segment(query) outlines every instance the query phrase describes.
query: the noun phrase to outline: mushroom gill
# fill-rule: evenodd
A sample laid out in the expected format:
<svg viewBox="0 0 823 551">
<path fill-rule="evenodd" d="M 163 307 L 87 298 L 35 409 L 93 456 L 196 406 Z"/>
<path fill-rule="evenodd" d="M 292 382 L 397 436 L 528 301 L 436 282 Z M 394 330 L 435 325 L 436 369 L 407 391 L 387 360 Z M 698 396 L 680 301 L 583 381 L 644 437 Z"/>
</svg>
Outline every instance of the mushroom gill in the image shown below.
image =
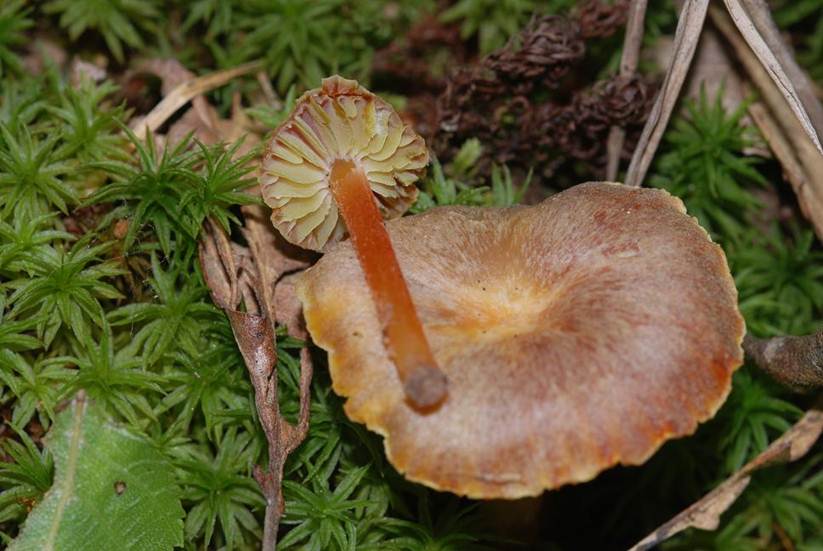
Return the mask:
<svg viewBox="0 0 823 551">
<path fill-rule="evenodd" d="M 369 186 L 378 198 L 379 207 L 385 219 L 402 215 L 417 198 L 415 182 L 428 163 L 428 152 L 423 139 L 412 130 L 387 103 L 353 81 L 334 76 L 323 80 L 321 88 L 309 91 L 297 100 L 295 109 L 274 133 L 262 160 L 261 189 L 264 201 L 272 208 L 272 222 L 287 240 L 301 247 L 320 251 L 343 236 L 346 230 L 330 187 L 330 175 L 336 161 L 351 161 L 366 174 Z"/>
<path fill-rule="evenodd" d="M 432 355 L 383 221 L 385 217 L 400 216 L 416 198 L 415 181 L 429 160 L 424 141 L 404 124 L 389 105 L 352 81 L 335 76 L 323 80 L 322 88 L 305 93 L 297 102 L 289 118 L 275 130 L 263 159 L 260 181 L 263 198 L 272 208 L 272 222 L 286 239 L 301 247 L 321 250 L 341 237 L 345 229 L 350 235 L 383 328 L 387 349 L 404 384 L 407 397 L 419 410 L 436 408 L 448 395 L 448 382 Z"/>
</svg>

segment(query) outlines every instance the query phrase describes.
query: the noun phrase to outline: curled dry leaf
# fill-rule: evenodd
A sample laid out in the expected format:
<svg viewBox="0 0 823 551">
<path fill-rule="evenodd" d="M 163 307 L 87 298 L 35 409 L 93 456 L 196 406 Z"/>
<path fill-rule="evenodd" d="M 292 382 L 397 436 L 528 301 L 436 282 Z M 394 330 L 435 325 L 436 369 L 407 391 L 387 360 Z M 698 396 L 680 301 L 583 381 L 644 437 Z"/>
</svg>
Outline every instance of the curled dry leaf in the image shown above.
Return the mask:
<svg viewBox="0 0 823 551">
<path fill-rule="evenodd" d="M 255 402 L 259 419 L 267 439 L 269 456 L 267 469 L 255 466 L 255 476 L 266 499 L 266 508 L 262 549 L 274 550 L 280 518 L 284 508 L 281 490 L 283 467 L 288 456 L 304 439 L 308 429 L 309 417 L 310 384 L 313 371 L 308 349 L 301 351 L 300 405 L 297 424 L 293 425 L 281 417 L 277 397 L 277 355 L 273 316 L 273 303 L 267 302 L 260 288 L 260 270 L 248 259 L 257 260 L 253 254 L 249 255 L 240 247 L 231 243 L 220 226 L 208 220 L 198 249 L 204 277 L 214 300 L 227 314 L 255 391 Z M 240 309 L 241 301 L 245 309 Z"/>
<path fill-rule="evenodd" d="M 258 205 L 247 205 L 242 208 L 244 219 L 243 235 L 249 245 L 249 252 L 256 266 L 259 279 L 259 291 L 262 298 L 264 307 L 270 319 L 280 321 L 282 315 L 277 307 L 276 289 L 281 278 L 286 274 L 307 268 L 316 258 L 316 254 L 288 243 L 272 226 L 266 209 Z"/>
</svg>

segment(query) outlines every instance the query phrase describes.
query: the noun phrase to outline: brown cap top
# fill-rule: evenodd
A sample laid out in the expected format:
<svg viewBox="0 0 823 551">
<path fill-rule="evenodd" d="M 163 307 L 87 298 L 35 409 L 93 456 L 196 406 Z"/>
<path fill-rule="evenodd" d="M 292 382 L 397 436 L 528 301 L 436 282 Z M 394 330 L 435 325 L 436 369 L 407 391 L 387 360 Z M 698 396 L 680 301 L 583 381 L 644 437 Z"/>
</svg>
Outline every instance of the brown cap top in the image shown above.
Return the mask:
<svg viewBox="0 0 823 551">
<path fill-rule="evenodd" d="M 273 209 L 272 222 L 287 240 L 301 247 L 321 251 L 329 243 L 337 241 L 346 231 L 329 186 L 329 177 L 332 164 L 339 159 L 351 160 L 363 168 L 384 216 L 390 218 L 402 215 L 416 199 L 418 189 L 413 185 L 428 163 L 428 152 L 422 138 L 403 122 L 391 106 L 353 81 L 334 76 L 323 80 L 321 88 L 306 92 L 298 101 L 290 117 L 277 128 L 269 142 L 262 161 L 261 189 L 264 201 Z"/>
<path fill-rule="evenodd" d="M 438 410 L 424 415 L 410 407 L 385 348 L 374 306 L 351 244 L 343 242 L 302 275 L 297 285 L 310 334 L 327 352 L 335 392 L 348 398 L 345 409 L 350 418 L 383 435 L 389 461 L 409 478 L 437 489 L 477 498 L 518 498 L 570 483 L 587 481 L 614 464 L 641 465 L 665 440 L 694 432 L 698 422 L 711 418 L 729 393 L 732 371 L 741 364 L 744 324 L 737 308 L 737 293 L 721 249 L 685 210 L 681 201 L 662 191 L 591 182 L 562 192 L 535 206 L 500 209 L 448 207 L 390 222 L 387 227 L 435 358 L 449 380 L 449 397 Z"/>
</svg>

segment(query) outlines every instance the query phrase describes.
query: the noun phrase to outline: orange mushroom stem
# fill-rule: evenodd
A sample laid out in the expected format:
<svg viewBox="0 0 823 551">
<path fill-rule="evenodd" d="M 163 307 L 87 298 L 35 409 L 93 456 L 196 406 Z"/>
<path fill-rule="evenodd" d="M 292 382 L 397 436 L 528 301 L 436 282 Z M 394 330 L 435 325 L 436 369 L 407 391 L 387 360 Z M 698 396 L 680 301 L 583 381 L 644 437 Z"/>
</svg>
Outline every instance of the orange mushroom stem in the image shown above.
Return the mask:
<svg viewBox="0 0 823 551">
<path fill-rule="evenodd" d="M 442 402 L 447 392 L 447 378 L 438 367 L 426 338 L 373 194 L 364 171 L 349 160 L 336 160 L 332 167 L 330 179 L 331 190 L 350 235 L 367 283 L 375 303 L 389 352 L 403 385 L 406 397 L 418 408 L 432 408 Z"/>
</svg>

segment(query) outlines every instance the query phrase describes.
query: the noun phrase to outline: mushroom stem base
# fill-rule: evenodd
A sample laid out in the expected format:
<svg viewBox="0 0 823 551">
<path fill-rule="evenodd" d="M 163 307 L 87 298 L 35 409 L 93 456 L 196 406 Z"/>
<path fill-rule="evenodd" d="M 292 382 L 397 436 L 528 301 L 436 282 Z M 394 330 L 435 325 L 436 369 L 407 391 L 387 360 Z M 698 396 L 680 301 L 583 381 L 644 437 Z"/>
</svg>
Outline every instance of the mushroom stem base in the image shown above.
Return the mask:
<svg viewBox="0 0 823 551">
<path fill-rule="evenodd" d="M 447 395 L 447 379 L 436 364 L 397 260 L 395 253 L 364 171 L 350 160 L 336 160 L 332 167 L 331 176 L 331 189 L 349 233 L 374 301 L 383 330 L 390 356 L 403 383 L 405 396 L 416 407 L 422 409 L 435 408 Z"/>
</svg>

